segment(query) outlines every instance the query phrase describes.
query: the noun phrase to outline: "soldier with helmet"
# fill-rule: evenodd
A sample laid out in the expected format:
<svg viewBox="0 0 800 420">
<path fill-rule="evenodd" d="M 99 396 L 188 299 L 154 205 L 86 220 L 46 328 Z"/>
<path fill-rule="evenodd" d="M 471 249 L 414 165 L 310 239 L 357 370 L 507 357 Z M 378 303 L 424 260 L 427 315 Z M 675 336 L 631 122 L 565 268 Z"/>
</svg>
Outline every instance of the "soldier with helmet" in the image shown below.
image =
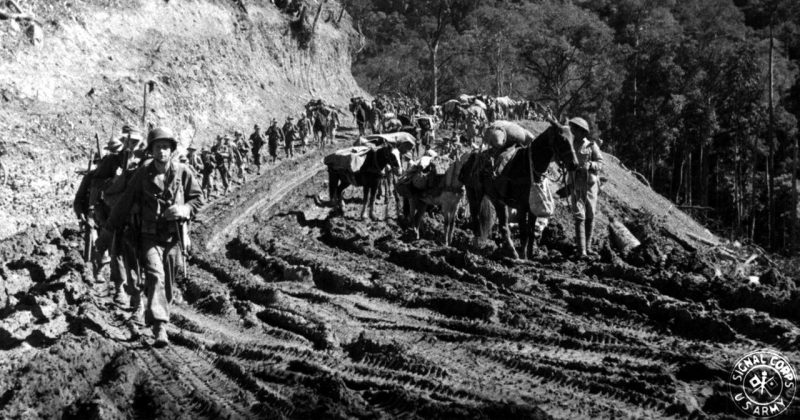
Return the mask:
<svg viewBox="0 0 800 420">
<path fill-rule="evenodd" d="M 577 170 L 571 174 L 567 184 L 571 185 L 570 204 L 575 223 L 576 255 L 580 258 L 585 258 L 590 255 L 594 256 L 598 255 L 592 249 L 592 239 L 594 224 L 594 219 L 597 213 L 597 201 L 599 190 L 599 173 L 602 169 L 603 163 L 602 154 L 597 143 L 587 138 L 590 132 L 589 125 L 585 119 L 576 116 L 568 121 L 573 137 L 573 145 L 579 164 Z"/>
<path fill-rule="evenodd" d="M 278 127 L 277 123 L 277 119 L 273 118 L 270 126 L 265 133 L 268 140 L 268 148 L 272 163 L 275 163 L 277 156 L 277 150 L 279 146 L 280 142 L 284 142 L 284 134 L 280 127 Z"/>
<path fill-rule="evenodd" d="M 260 175 L 261 165 L 261 159 L 260 152 L 265 142 L 258 124 L 254 124 L 254 132 L 250 135 L 249 140 L 251 144 L 252 154 L 254 164 L 255 163 L 257 170 L 257 175 Z"/>
<path fill-rule="evenodd" d="M 282 130 L 284 137 L 284 150 L 287 158 L 294 157 L 294 143 L 296 139 L 297 135 L 297 128 L 294 122 L 294 118 L 288 115 L 286 122 L 283 127 Z"/>
<path fill-rule="evenodd" d="M 211 149 L 215 159 L 215 166 L 217 170 L 224 190 L 223 194 L 227 194 L 229 189 L 229 167 L 231 159 L 231 152 L 230 147 L 222 136 L 217 136 L 217 140 L 215 145 Z"/>
<path fill-rule="evenodd" d="M 139 249 L 144 272 L 147 303 L 145 310 L 145 323 L 152 325 L 156 347 L 170 344 L 165 330 L 170 318 L 169 306 L 173 298 L 174 281 L 187 239 L 186 222 L 194 216 L 203 204 L 203 194 L 193 173 L 187 166 L 171 159 L 178 145 L 172 133 L 164 128 L 155 128 L 148 133 L 146 149 L 153 157 L 136 171 L 122 197 L 112 211 L 107 224 L 113 229 L 118 229 L 125 225 L 132 209 L 138 209 L 140 245 Z"/>
<path fill-rule="evenodd" d="M 92 176 L 91 187 L 88 211 L 97 227 L 97 240 L 95 244 L 94 273 L 96 279 L 100 279 L 100 272 L 105 262 L 104 254 L 108 251 L 110 266 L 110 279 L 114 287 L 114 301 L 121 306 L 127 303 L 134 305 L 132 301 L 126 302 L 125 290 L 127 285 L 136 282 L 135 257 L 131 249 L 127 246 L 121 233 L 105 228 L 111 210 L 123 193 L 129 176 L 142 156 L 139 146 L 141 139 L 139 132 L 124 126 L 122 136 L 109 141 L 106 148 L 109 152 L 99 163 Z"/>
</svg>

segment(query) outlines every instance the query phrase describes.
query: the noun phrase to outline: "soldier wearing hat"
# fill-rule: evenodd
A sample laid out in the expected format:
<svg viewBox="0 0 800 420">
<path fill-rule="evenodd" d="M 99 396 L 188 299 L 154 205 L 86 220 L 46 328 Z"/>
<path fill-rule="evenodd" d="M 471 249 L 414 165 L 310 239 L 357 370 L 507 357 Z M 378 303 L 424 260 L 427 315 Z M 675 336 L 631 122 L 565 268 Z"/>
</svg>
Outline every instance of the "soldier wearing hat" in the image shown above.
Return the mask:
<svg viewBox="0 0 800 420">
<path fill-rule="evenodd" d="M 259 125 L 255 123 L 254 128 L 254 132 L 250 135 L 249 139 L 251 146 L 253 161 L 256 166 L 257 170 L 257 175 L 260 175 L 261 164 L 260 153 L 261 149 L 265 143 Z"/>
<path fill-rule="evenodd" d="M 201 173 L 203 168 L 203 164 L 200 156 L 197 152 L 197 148 L 191 144 L 187 149 L 187 159 L 189 167 L 193 170 L 196 178 L 199 178 L 199 174 Z"/>
<path fill-rule="evenodd" d="M 275 163 L 277 156 L 277 150 L 280 143 L 284 141 L 284 134 L 280 127 L 277 126 L 277 119 L 273 118 L 270 126 L 265 133 L 268 139 L 268 145 L 269 151 L 271 158 L 271 162 Z"/>
<path fill-rule="evenodd" d="M 113 241 L 113 232 L 103 228 L 106 223 L 113 201 L 109 200 L 120 187 L 120 183 L 119 177 L 124 173 L 125 159 L 128 154 L 123 152 L 126 146 L 127 133 L 121 137 L 115 137 L 110 140 L 105 147 L 107 154 L 98 162 L 97 167 L 91 175 L 87 213 L 89 222 L 98 227 L 93 258 L 93 273 L 95 281 L 102 282 L 101 272 L 103 267 L 107 262 L 111 263 L 111 279 L 115 287 L 115 300 L 121 304 L 124 298 L 122 292 L 123 278 L 121 272 L 119 257 L 112 249 Z M 107 252 L 112 259 L 108 260 L 105 256 Z M 124 183 L 120 188 L 124 188 Z"/>
<path fill-rule="evenodd" d="M 239 146 L 239 141 L 240 137 L 236 136 L 233 143 L 229 145 L 231 152 L 231 158 L 232 164 L 236 166 L 238 176 L 240 180 L 240 184 L 242 185 L 246 182 L 245 163 L 245 159 L 241 150 Z M 226 141 L 230 142 L 230 139 L 226 137 Z"/>
<path fill-rule="evenodd" d="M 297 129 L 300 146 L 302 153 L 306 153 L 307 149 L 308 139 L 312 132 L 312 128 L 310 119 L 303 113 L 300 118 L 297 124 Z"/>
<path fill-rule="evenodd" d="M 597 143 L 587 138 L 590 132 L 589 125 L 585 119 L 576 116 L 568 121 L 573 137 L 573 145 L 579 164 L 577 170 L 571 174 L 568 182 L 571 186 L 570 203 L 575 223 L 576 255 L 582 259 L 589 255 L 596 256 L 591 244 L 594 225 L 594 220 L 597 210 L 597 199 L 599 191 L 599 173 L 602 169 L 603 161 L 602 154 Z"/>
<path fill-rule="evenodd" d="M 294 117 L 288 116 L 285 124 L 282 129 L 285 143 L 284 150 L 287 158 L 294 156 L 294 148 L 293 144 L 296 139 L 297 135 L 297 128 L 294 123 Z"/>
<path fill-rule="evenodd" d="M 156 346 L 165 346 L 169 343 L 165 327 L 169 320 L 169 306 L 173 298 L 174 282 L 178 267 L 185 255 L 188 234 L 186 224 L 203 204 L 203 194 L 192 172 L 187 166 L 172 159 L 178 144 L 171 132 L 164 128 L 155 128 L 148 133 L 146 149 L 153 157 L 136 171 L 122 197 L 112 211 L 107 224 L 113 229 L 123 228 L 131 215 L 131 209 L 138 209 L 140 243 L 139 248 L 144 271 L 144 283 L 147 302 L 145 312 L 145 322 L 152 325 Z"/>
<path fill-rule="evenodd" d="M 215 145 L 210 149 L 214 156 L 215 162 L 214 162 L 224 189 L 223 194 L 227 194 L 229 189 L 229 170 L 228 170 L 231 158 L 231 154 L 230 147 L 222 136 L 217 136 L 217 140 Z"/>
<path fill-rule="evenodd" d="M 201 171 L 202 177 L 202 185 L 201 187 L 206 200 L 210 199 L 213 186 L 213 175 L 216 168 L 216 159 L 209 149 L 203 148 L 201 151 L 200 157 L 202 162 L 202 167 Z"/>
</svg>

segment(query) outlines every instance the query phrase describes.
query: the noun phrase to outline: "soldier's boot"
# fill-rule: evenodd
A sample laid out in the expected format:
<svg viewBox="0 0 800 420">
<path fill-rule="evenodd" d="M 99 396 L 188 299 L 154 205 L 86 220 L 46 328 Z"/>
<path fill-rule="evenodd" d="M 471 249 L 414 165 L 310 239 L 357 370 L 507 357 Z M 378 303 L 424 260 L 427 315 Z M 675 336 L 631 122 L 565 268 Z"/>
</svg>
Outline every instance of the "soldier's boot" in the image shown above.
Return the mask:
<svg viewBox="0 0 800 420">
<path fill-rule="evenodd" d="M 164 321 L 154 321 L 153 332 L 155 338 L 154 347 L 164 347 L 169 345 L 169 341 L 166 330 Z"/>
<path fill-rule="evenodd" d="M 138 291 L 133 291 L 131 294 L 131 310 L 133 313 L 131 316 L 131 322 L 138 326 L 144 326 L 145 322 L 144 317 L 144 301 L 142 298 L 142 293 Z"/>
<path fill-rule="evenodd" d="M 138 326 L 145 326 L 145 311 L 144 306 L 140 301 L 133 309 L 133 313 L 131 317 L 131 322 Z"/>
<path fill-rule="evenodd" d="M 575 220 L 575 232 L 576 250 L 575 254 L 576 258 L 583 259 L 587 257 L 586 247 L 585 224 L 584 220 Z"/>
<path fill-rule="evenodd" d="M 113 298 L 114 303 L 121 307 L 125 307 L 129 304 L 129 300 L 127 295 L 123 289 L 122 284 L 115 284 L 115 288 Z"/>
<path fill-rule="evenodd" d="M 598 257 L 599 255 L 593 248 L 592 244 L 592 240 L 594 225 L 594 218 L 587 218 L 585 221 L 585 236 L 586 250 L 588 255 L 592 257 Z"/>
</svg>

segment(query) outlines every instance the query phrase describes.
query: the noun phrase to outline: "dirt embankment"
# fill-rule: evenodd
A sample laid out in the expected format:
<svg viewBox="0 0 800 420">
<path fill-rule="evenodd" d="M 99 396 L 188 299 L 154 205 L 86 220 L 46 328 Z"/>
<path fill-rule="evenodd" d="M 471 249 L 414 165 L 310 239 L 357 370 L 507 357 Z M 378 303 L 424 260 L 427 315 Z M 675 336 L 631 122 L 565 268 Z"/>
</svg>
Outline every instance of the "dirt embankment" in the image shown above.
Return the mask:
<svg viewBox="0 0 800 420">
<path fill-rule="evenodd" d="M 250 130 L 255 122 L 265 125 L 272 116 L 282 121 L 289 114 L 298 114 L 309 99 L 320 98 L 343 107 L 352 95 L 363 94 L 350 74 L 350 50 L 358 37 L 346 12 L 338 20 L 341 7 L 337 1 L 326 1 L 311 42 L 303 47 L 301 33 L 292 28 L 289 17 L 267 1 L 200 0 L 188 1 L 138 0 L 87 0 L 81 1 L 35 0 L 24 2 L 43 24 L 45 42 L 39 47 L 31 46 L 20 27 L 0 22 L 0 137 L 9 154 L 0 158 L 11 174 L 8 184 L 0 190 L 0 239 L 35 225 L 50 225 L 71 220 L 70 203 L 79 179 L 75 172 L 84 168 L 95 146 L 94 135 L 98 134 L 102 145 L 125 123 L 139 125 L 142 112 L 144 81 L 155 80 L 156 88 L 148 97 L 147 121 L 172 128 L 185 143 L 207 144 L 215 134 L 235 128 Z M 318 2 L 309 1 L 308 23 L 312 23 Z"/>
</svg>

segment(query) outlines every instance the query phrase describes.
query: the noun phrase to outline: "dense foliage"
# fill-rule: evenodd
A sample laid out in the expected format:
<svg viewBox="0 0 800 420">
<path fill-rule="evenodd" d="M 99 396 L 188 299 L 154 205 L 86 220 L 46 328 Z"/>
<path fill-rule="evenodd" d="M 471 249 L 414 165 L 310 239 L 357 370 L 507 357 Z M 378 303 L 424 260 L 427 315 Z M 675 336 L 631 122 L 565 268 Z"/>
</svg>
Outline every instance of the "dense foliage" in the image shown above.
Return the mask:
<svg viewBox="0 0 800 420">
<path fill-rule="evenodd" d="M 632 169 L 644 174 L 654 188 L 711 223 L 722 233 L 782 249 L 800 232 L 792 234 L 792 221 L 797 209 L 791 194 L 800 109 L 800 2 L 793 0 L 543 0 L 492 1 L 483 0 L 345 0 L 367 42 L 355 60 L 354 72 L 362 86 L 374 93 L 402 92 L 428 103 L 441 103 L 462 93 L 519 97 L 547 104 L 563 117 L 581 115 L 593 122 L 594 136 L 604 138 L 604 148 L 620 157 Z M 772 86 L 774 109 L 770 118 L 770 86 Z"/>
</svg>

